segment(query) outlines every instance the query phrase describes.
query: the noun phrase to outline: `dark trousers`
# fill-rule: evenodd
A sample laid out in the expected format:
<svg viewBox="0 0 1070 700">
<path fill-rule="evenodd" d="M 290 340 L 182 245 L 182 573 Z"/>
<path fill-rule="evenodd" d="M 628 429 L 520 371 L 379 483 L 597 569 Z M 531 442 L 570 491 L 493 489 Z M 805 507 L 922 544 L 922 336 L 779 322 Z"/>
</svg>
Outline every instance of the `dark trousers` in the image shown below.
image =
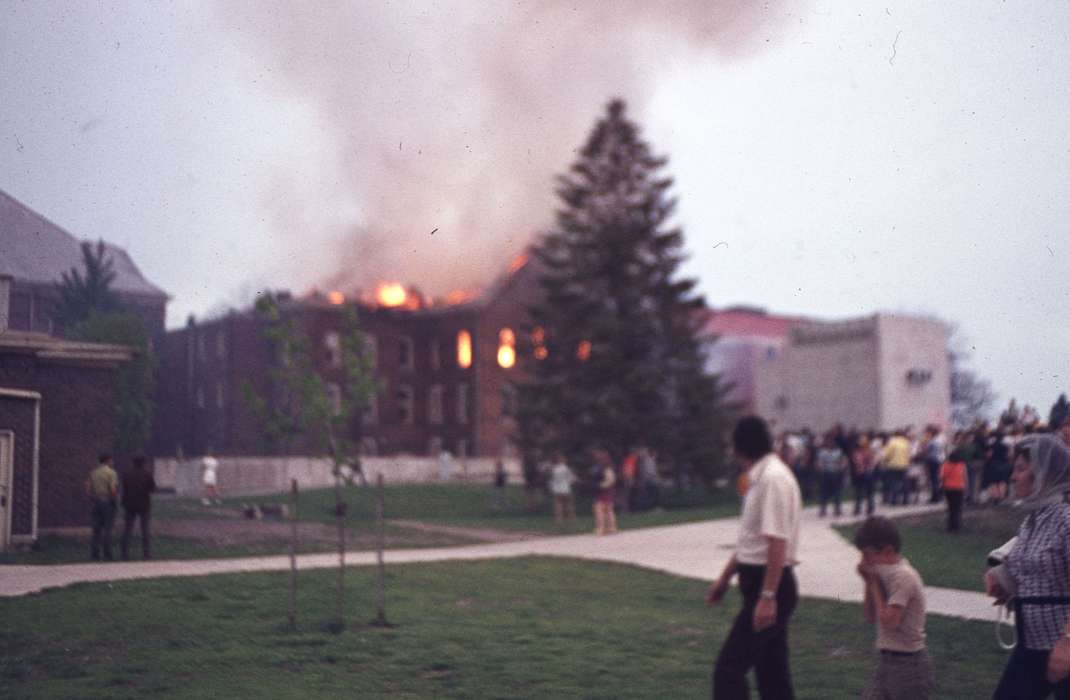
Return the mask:
<svg viewBox="0 0 1070 700">
<path fill-rule="evenodd" d="M 844 477 L 842 472 L 837 472 L 833 473 L 820 473 L 819 496 L 820 500 L 819 513 L 823 517 L 825 514 L 827 505 L 830 501 L 834 503 L 834 511 L 836 516 L 841 515 L 841 503 Z"/>
<path fill-rule="evenodd" d="M 855 497 L 854 516 L 861 514 L 863 502 L 866 504 L 866 514 L 871 515 L 874 511 L 874 502 L 875 480 L 874 472 L 870 471 L 855 476 L 854 486 L 855 490 Z"/>
<path fill-rule="evenodd" d="M 123 560 L 129 560 L 129 546 L 135 519 L 139 521 L 142 545 L 143 559 L 151 559 L 150 524 L 150 510 L 134 511 L 126 510 L 124 514 L 124 528 L 121 543 L 121 555 Z"/>
<path fill-rule="evenodd" d="M 900 502 L 906 504 L 906 498 L 904 492 L 904 484 L 905 470 L 895 469 L 886 469 L 884 472 L 884 503 L 888 505 L 895 505 Z"/>
<path fill-rule="evenodd" d="M 927 469 L 931 492 L 930 499 L 930 503 L 937 503 L 940 499 L 941 491 L 939 478 L 940 462 L 927 460 L 925 463 Z"/>
<path fill-rule="evenodd" d="M 946 490 L 943 492 L 947 502 L 948 514 L 947 528 L 949 532 L 956 532 L 960 530 L 964 496 L 963 490 Z"/>
<path fill-rule="evenodd" d="M 1047 681 L 1045 676 L 1049 651 L 1024 649 L 1019 639 L 1019 644 L 1013 651 L 993 696 L 993 700 L 1038 700 L 1053 697 L 1057 700 L 1070 700 L 1070 678 L 1066 678 L 1054 686 Z"/>
<path fill-rule="evenodd" d="M 760 697 L 766 700 L 794 700 L 790 673 L 788 642 L 788 624 L 798 600 L 796 579 L 790 567 L 784 570 L 776 596 L 777 616 L 773 626 L 757 633 L 753 629 L 753 613 L 759 599 L 766 568 L 760 566 L 740 565 L 738 573 L 743 606 L 736 618 L 717 659 L 713 672 L 712 697 L 716 700 L 749 699 L 749 689 L 746 674 L 754 667 Z"/>
<path fill-rule="evenodd" d="M 112 528 L 115 520 L 116 506 L 113 501 L 92 500 L 91 521 L 92 534 L 90 548 L 90 555 L 92 559 L 97 560 L 101 559 L 101 549 L 106 560 L 113 560 L 112 545 Z"/>
</svg>

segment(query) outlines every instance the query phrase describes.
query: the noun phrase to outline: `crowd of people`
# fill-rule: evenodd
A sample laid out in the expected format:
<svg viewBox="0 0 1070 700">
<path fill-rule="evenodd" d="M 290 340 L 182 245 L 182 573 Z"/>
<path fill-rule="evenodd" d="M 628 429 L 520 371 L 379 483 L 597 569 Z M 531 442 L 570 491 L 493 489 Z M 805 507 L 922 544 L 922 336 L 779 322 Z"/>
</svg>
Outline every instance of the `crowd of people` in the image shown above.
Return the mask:
<svg viewBox="0 0 1070 700">
<path fill-rule="evenodd" d="M 1005 456 L 1000 446 L 1007 447 L 1014 503 L 1025 516 L 1016 537 L 999 549 L 1001 561 L 984 575 L 987 593 L 999 604 L 1014 607 L 1017 642 L 992 696 L 997 700 L 1070 699 L 1070 414 L 1046 426 L 1035 425 L 1020 434 L 1002 418 L 995 431 L 979 428 L 952 436 L 950 444 L 942 443 L 939 429 L 930 425 L 914 446 L 906 430 L 887 435 L 851 434 L 835 428 L 817 440 L 785 434 L 776 446 L 765 422 L 755 415 L 742 418 L 732 435 L 733 450 L 743 469 L 739 483 L 743 497 L 736 551 L 706 593 L 707 604 L 719 605 L 736 577 L 743 603 L 715 663 L 712 681 L 713 698 L 749 698 L 747 675 L 753 669 L 761 698 L 793 698 L 787 628 L 799 601 L 794 570 L 800 530 L 801 482 L 816 475 L 824 507 L 846 478 L 882 468 L 892 503 L 907 490 L 898 475 L 886 476 L 919 465 L 931 481 L 929 500 L 939 498 L 939 489 L 966 497 L 967 465 L 975 455 L 963 451 L 976 440 L 984 447 L 983 464 Z M 922 578 L 903 554 L 897 527 L 888 517 L 869 515 L 855 533 L 866 620 L 876 626 L 875 667 L 862 697 L 927 699 L 934 689 L 934 674 L 925 641 L 926 600 Z M 1007 446 L 1003 429 L 1017 439 Z"/>
</svg>

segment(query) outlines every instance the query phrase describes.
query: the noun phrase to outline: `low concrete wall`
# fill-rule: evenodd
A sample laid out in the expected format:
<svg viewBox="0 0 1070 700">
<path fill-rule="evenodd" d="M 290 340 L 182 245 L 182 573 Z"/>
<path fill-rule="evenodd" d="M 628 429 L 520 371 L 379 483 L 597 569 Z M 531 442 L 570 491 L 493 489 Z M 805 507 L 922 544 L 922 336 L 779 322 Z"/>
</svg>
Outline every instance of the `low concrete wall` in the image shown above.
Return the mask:
<svg viewBox="0 0 1070 700">
<path fill-rule="evenodd" d="M 334 485 L 330 459 L 292 456 L 288 457 L 218 457 L 219 467 L 217 472 L 218 490 L 222 496 L 252 495 L 282 492 L 289 489 L 291 479 L 297 479 L 300 489 L 319 488 Z M 440 481 L 440 464 L 437 458 L 407 456 L 362 458 L 363 468 L 369 482 L 374 482 L 379 473 L 387 483 L 426 483 Z M 199 496 L 201 492 L 201 459 L 179 460 L 157 458 L 155 462 L 154 474 L 160 489 L 173 489 L 179 496 Z M 491 482 L 495 459 L 473 457 L 462 460 L 454 458 L 449 479 L 455 481 Z M 523 482 L 519 460 L 507 459 L 504 466 L 510 483 Z"/>
</svg>

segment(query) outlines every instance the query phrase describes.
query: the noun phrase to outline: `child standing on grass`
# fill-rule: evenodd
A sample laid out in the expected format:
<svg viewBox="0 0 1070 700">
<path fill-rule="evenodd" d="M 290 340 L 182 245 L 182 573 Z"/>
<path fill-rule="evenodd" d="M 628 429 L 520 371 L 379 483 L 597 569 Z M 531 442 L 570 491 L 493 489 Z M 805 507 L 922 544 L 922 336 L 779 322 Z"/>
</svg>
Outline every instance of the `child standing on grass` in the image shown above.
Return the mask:
<svg viewBox="0 0 1070 700">
<path fill-rule="evenodd" d="M 928 700 L 933 688 L 931 663 L 925 646 L 925 600 L 922 581 L 918 573 L 900 553 L 901 543 L 897 528 L 890 519 L 872 515 L 856 531 L 854 542 L 863 556 L 857 570 L 865 585 L 864 608 L 866 621 L 877 625 L 877 667 L 862 697 L 867 700 L 891 700 L 901 698 L 913 700 Z"/>
</svg>

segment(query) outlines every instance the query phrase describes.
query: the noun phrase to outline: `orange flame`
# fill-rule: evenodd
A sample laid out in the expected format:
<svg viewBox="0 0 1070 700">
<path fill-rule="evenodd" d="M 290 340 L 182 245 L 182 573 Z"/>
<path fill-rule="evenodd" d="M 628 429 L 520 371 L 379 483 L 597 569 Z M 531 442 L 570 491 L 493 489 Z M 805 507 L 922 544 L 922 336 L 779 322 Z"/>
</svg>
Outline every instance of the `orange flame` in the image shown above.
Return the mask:
<svg viewBox="0 0 1070 700">
<path fill-rule="evenodd" d="M 470 290 L 453 290 L 445 297 L 445 303 L 450 306 L 460 305 L 471 301 L 476 298 L 477 292 Z"/>
<path fill-rule="evenodd" d="M 339 291 L 330 291 L 327 295 L 327 299 L 330 304 L 335 305 L 341 305 L 345 303 L 345 297 L 343 293 Z"/>
<path fill-rule="evenodd" d="M 509 274 L 514 274 L 524 267 L 529 261 L 529 255 L 526 253 L 521 253 L 514 257 L 509 266 L 508 271 Z"/>
<path fill-rule="evenodd" d="M 381 283 L 377 286 L 376 295 L 376 300 L 380 305 L 388 307 L 396 307 L 405 305 L 408 298 L 408 294 L 403 286 L 398 283 Z"/>
</svg>

